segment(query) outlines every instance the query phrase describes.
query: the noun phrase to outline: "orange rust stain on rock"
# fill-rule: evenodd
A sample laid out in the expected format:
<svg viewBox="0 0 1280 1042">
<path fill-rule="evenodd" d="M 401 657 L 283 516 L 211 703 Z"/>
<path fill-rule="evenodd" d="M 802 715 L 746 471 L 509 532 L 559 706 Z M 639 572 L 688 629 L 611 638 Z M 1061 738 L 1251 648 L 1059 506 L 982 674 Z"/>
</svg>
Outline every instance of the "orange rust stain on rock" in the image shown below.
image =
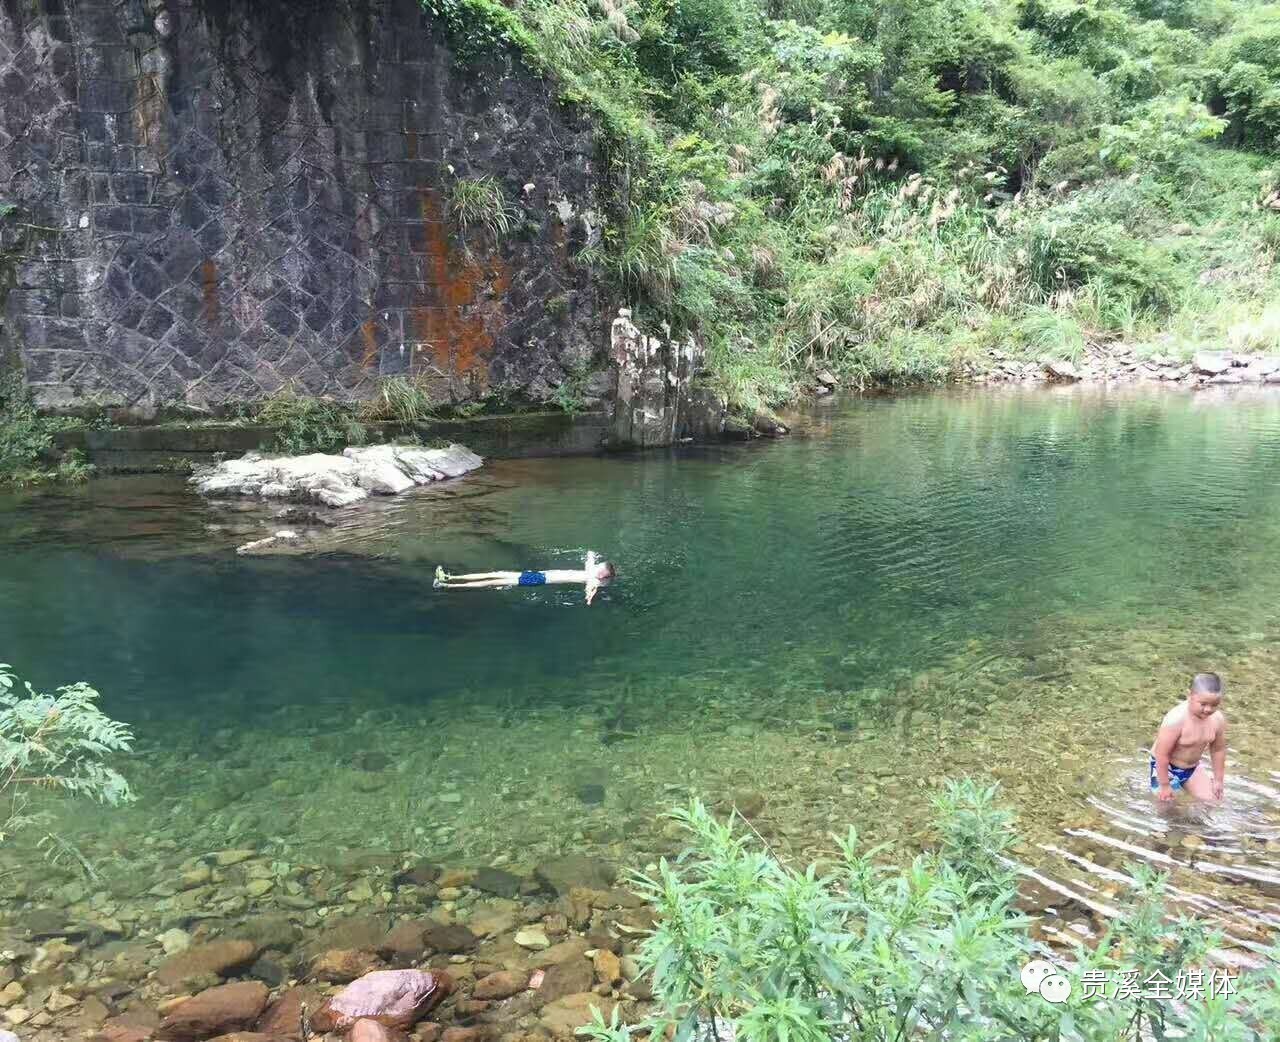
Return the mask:
<svg viewBox="0 0 1280 1042">
<path fill-rule="evenodd" d="M 213 259 L 205 259 L 200 266 L 204 317 L 209 325 L 216 325 L 219 319 L 220 311 L 217 284 L 217 270 Z"/>
<path fill-rule="evenodd" d="M 437 368 L 449 374 L 463 375 L 479 367 L 487 367 L 495 343 L 490 328 L 501 316 L 501 299 L 510 285 L 509 271 L 499 256 L 490 257 L 488 270 L 466 254 L 451 248 L 440 199 L 435 189 L 423 187 L 419 191 L 421 215 L 424 223 L 425 263 L 424 282 L 418 293 L 418 301 L 409 316 L 414 335 Z M 428 361 L 419 353 L 417 363 Z"/>
<path fill-rule="evenodd" d="M 360 333 L 365 347 L 360 362 L 361 366 L 367 369 L 377 366 L 379 353 L 377 339 L 375 321 L 371 316 L 360 325 Z"/>
</svg>

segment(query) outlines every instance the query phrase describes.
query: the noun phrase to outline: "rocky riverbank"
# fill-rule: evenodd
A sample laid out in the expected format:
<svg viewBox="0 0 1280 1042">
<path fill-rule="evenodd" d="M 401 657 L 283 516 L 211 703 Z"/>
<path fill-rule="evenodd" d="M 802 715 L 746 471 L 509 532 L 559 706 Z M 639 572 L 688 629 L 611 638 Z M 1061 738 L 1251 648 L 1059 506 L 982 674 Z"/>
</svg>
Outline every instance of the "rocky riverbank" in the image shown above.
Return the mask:
<svg viewBox="0 0 1280 1042">
<path fill-rule="evenodd" d="M 64 884 L 60 903 L 30 908 L 0 929 L 0 1014 L 25 1042 L 146 1042 L 150 1040 L 248 1042 L 349 1038 L 363 1042 L 469 1042 L 568 1039 L 599 1010 L 607 1018 L 616 1007 L 630 1017 L 642 1015 L 651 996 L 634 959 L 636 940 L 652 926 L 652 915 L 637 896 L 617 885 L 617 868 L 602 859 L 574 855 L 543 862 L 523 876 L 502 867 L 451 868 L 374 851 L 352 851 L 341 869 L 288 865 L 247 847 L 176 860 L 161 878 L 120 880 L 100 888 L 87 881 Z M 243 914 L 271 893 L 273 911 Z"/>
<path fill-rule="evenodd" d="M 1132 348 L 1089 345 L 1076 360 L 1057 357 L 1044 357 L 1034 360 L 996 348 L 990 349 L 983 361 L 965 362 L 957 376 L 958 382 L 978 385 L 999 384 L 1085 383 L 1118 384 L 1151 381 L 1192 389 L 1208 386 L 1280 384 L 1280 355 L 1224 351 L 1199 351 L 1189 359 L 1157 354 L 1143 355 Z M 827 368 L 814 373 L 808 389 L 815 397 L 826 397 L 841 389 L 842 380 Z"/>
<path fill-rule="evenodd" d="M 1016 360 L 999 350 L 991 351 L 992 366 L 984 371 L 973 371 L 972 380 L 979 383 L 1022 382 L 1033 383 L 1047 380 L 1062 382 L 1104 382 L 1159 381 L 1189 388 L 1245 384 L 1280 384 L 1280 356 L 1253 353 L 1213 352 L 1198 352 L 1189 360 L 1154 354 L 1140 357 L 1131 347 L 1109 351 L 1099 347 L 1090 347 L 1077 362 L 1064 359 L 1047 359 L 1031 362 Z"/>
</svg>

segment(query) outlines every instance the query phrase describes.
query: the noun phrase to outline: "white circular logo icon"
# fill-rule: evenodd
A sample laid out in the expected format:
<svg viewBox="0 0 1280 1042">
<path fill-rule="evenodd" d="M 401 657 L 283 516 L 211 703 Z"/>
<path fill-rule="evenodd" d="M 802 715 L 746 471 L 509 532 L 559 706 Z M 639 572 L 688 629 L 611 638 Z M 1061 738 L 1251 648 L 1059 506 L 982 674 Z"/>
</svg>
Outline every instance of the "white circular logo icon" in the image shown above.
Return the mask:
<svg viewBox="0 0 1280 1042">
<path fill-rule="evenodd" d="M 1069 979 L 1061 973 L 1053 972 L 1042 980 L 1039 987 L 1039 994 L 1048 1002 L 1052 1004 L 1062 1004 L 1069 998 L 1071 990 L 1071 984 Z"/>
<path fill-rule="evenodd" d="M 1020 975 L 1021 982 L 1028 993 L 1038 993 L 1042 982 L 1048 977 L 1057 974 L 1055 967 L 1044 959 L 1036 959 L 1029 962 L 1022 967 Z"/>
</svg>

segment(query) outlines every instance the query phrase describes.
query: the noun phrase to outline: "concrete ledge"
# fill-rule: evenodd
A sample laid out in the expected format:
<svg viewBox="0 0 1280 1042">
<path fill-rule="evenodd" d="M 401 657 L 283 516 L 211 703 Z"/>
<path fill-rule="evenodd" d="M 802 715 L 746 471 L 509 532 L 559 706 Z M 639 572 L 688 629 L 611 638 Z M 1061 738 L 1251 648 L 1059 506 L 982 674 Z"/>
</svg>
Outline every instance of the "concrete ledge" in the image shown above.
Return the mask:
<svg viewBox="0 0 1280 1042">
<path fill-rule="evenodd" d="M 203 424 L 199 425 L 165 425 L 60 431 L 55 437 L 55 446 L 60 452 L 79 448 L 101 472 L 131 473 L 177 471 L 242 454 L 269 444 L 275 433 L 273 427 Z M 603 411 L 570 415 L 559 411 L 497 415 L 433 421 L 409 429 L 389 423 L 369 426 L 371 444 L 412 433 L 428 444 L 436 439 L 461 442 L 488 459 L 588 455 L 602 450 L 607 430 L 607 416 Z"/>
</svg>

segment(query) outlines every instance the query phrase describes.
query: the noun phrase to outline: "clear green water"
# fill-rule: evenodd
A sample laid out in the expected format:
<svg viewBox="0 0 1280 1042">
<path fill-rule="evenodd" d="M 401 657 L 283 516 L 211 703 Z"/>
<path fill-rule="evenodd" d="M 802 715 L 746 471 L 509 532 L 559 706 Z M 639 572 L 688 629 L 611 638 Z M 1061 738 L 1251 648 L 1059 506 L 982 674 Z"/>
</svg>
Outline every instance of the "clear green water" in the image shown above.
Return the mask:
<svg viewBox="0 0 1280 1042">
<path fill-rule="evenodd" d="M 177 479 L 109 479 L 79 490 L 0 497 L 0 657 L 42 687 L 87 678 L 103 691 L 105 709 L 136 727 L 139 753 L 126 766 L 142 800 L 121 812 L 66 808 L 62 827 L 101 871 L 135 871 L 217 847 L 252 845 L 294 861 L 330 861 L 349 849 L 415 852 L 456 862 L 529 864 L 551 851 L 586 850 L 640 866 L 671 844 L 659 813 L 692 792 L 717 802 L 764 799 L 759 828 L 780 850 L 818 856 L 846 823 L 909 849 L 927 839 L 929 792 L 949 773 L 999 778 L 1025 823 L 1024 862 L 1099 905 L 1120 885 L 1105 874 L 1133 856 L 1170 858 L 1185 898 L 1250 940 L 1269 931 L 1280 890 L 1280 745 L 1274 738 L 1280 676 L 1280 398 L 1072 393 L 977 392 L 876 399 L 818 407 L 784 441 L 622 458 L 495 462 L 474 476 L 348 516 L 293 556 L 236 557 L 234 547 L 283 523 L 190 497 Z M 1196 669 L 1219 669 L 1227 678 L 1233 769 L 1226 807 L 1155 815 L 1145 793 L 1145 745 Z M 622 577 L 588 610 L 576 590 L 433 591 L 431 571 L 572 566 L 589 547 L 616 561 Z M 1087 926 L 1089 903 L 1057 902 L 1061 920 Z"/>
</svg>

